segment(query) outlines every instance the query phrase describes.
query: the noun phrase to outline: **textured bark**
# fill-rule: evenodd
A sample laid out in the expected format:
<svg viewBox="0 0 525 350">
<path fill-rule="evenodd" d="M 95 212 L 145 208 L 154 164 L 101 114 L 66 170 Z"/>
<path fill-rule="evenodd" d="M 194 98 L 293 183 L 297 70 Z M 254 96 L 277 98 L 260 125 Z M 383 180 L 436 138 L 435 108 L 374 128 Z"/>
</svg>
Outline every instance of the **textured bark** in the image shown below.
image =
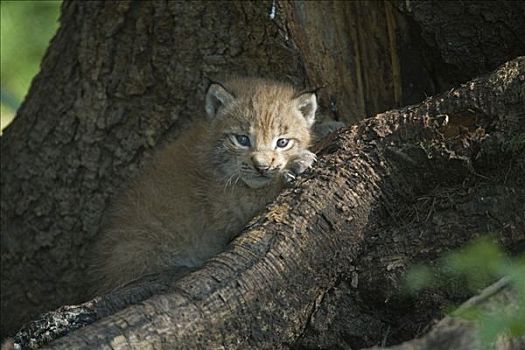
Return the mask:
<svg viewBox="0 0 525 350">
<path fill-rule="evenodd" d="M 309 78 L 314 86 L 324 87 L 320 92 L 321 101 L 329 108 L 334 117 L 348 122 L 360 120 L 364 117 L 402 104 L 400 65 L 397 49 L 396 21 L 399 14 L 395 11 L 390 2 L 354 2 L 350 1 L 292 2 L 282 2 L 287 21 L 282 25 L 289 30 L 289 36 L 301 54 Z M 330 24 L 326 25 L 329 18 Z"/>
<path fill-rule="evenodd" d="M 175 137 L 193 120 L 201 115 L 205 77 L 235 73 L 275 77 L 315 87 L 326 86 L 320 93 L 330 118 L 353 121 L 395 106 L 413 102 L 466 78 L 467 74 L 452 77 L 443 73 L 447 68 L 462 73 L 465 67 L 476 67 L 476 73 L 501 63 L 523 49 L 523 23 L 519 20 L 524 3 L 512 2 L 490 6 L 484 3 L 463 6 L 471 28 L 494 28 L 493 37 L 507 50 L 490 50 L 481 43 L 479 55 L 450 55 L 446 45 L 453 32 L 436 30 L 447 20 L 437 21 L 425 14 L 432 13 L 432 5 L 449 12 L 446 6 L 432 2 L 404 7 L 402 3 L 340 2 L 276 2 L 278 16 L 272 20 L 269 15 L 273 2 L 186 2 L 160 1 L 78 2 L 66 1 L 63 6 L 60 29 L 52 42 L 28 95 L 15 120 L 2 136 L 1 260 L 1 335 L 13 334 L 18 327 L 41 312 L 66 304 L 83 302 L 83 275 L 86 253 L 95 239 L 109 198 L 121 189 L 147 159 L 151 150 L 165 139 Z M 283 314 L 287 303 L 299 304 L 341 279 L 336 266 L 346 269 L 345 260 L 327 255 L 326 275 L 295 283 L 320 283 L 303 292 L 305 298 L 283 301 Z M 298 222 L 315 222 L 311 229 L 326 229 L 324 221 L 314 215 L 316 204 L 303 203 L 297 208 Z M 360 187 L 347 201 L 362 205 L 365 213 L 377 198 Z M 262 278 L 273 279 L 273 273 L 256 271 L 248 282 L 258 286 Z M 287 318 L 298 317 L 295 322 L 303 327 L 308 313 L 303 306 Z M 495 18 L 493 22 L 479 16 L 479 10 L 488 7 Z M 263 242 L 255 240 L 252 253 L 248 250 L 239 259 L 258 252 L 256 248 L 266 249 Z M 378 208 L 369 218 L 361 217 L 367 223 L 384 218 Z M 346 184 L 327 183 L 328 194 Z M 348 148 L 346 159 L 351 159 L 361 145 Z M 485 64 L 472 65 L 472 57 L 479 63 L 483 54 L 490 55 Z M 327 247 L 311 253 L 311 259 L 317 259 L 323 251 L 332 252 Z M 369 165 L 356 165 L 358 174 L 366 174 Z M 291 340 L 301 332 L 286 328 Z M 314 50 L 317 44 L 323 44 L 324 57 Z M 358 245 L 351 243 L 350 255 L 356 255 Z M 238 325 L 240 330 L 253 325 L 254 321 Z M 347 223 L 364 228 L 365 222 Z M 412 36 L 423 27 L 425 35 Z M 254 336 L 263 338 L 268 334 L 261 331 Z M 341 166 L 340 160 L 329 166 Z M 495 198 L 506 193 L 495 192 Z M 509 179 L 516 169 L 509 170 Z M 362 193 L 364 198 L 353 198 Z"/>
<path fill-rule="evenodd" d="M 525 107 L 525 57 L 510 62 L 494 73 L 412 107 L 380 114 L 336 135 L 319 146 L 320 163 L 292 189 L 285 192 L 234 241 L 227 251 L 212 259 L 202 268 L 177 281 L 165 276 L 152 277 L 162 289 L 149 298 L 106 317 L 95 316 L 98 321 L 52 343 L 52 349 L 89 349 L 94 347 L 139 348 L 144 346 L 170 348 L 263 348 L 308 347 L 321 325 L 347 327 L 346 339 L 319 339 L 315 346 L 356 348 L 380 342 L 386 328 L 418 315 L 417 304 L 405 306 L 394 301 L 401 288 L 396 276 L 410 263 L 423 260 L 430 261 L 443 251 L 458 246 L 488 230 L 505 246 L 510 248 L 525 241 L 524 200 L 525 196 L 523 144 Z M 439 200 L 436 189 L 464 186 L 463 202 L 451 197 L 452 205 L 459 205 L 459 212 L 452 212 L 446 203 L 435 203 L 432 209 L 420 214 L 412 213 L 415 204 L 430 197 Z M 444 306 L 445 300 L 433 300 L 433 305 L 422 299 L 429 314 Z M 340 319 L 333 322 L 341 305 L 353 306 L 344 310 L 351 323 L 346 324 Z M 357 291 L 344 296 L 336 291 L 343 281 Z M 507 206 L 484 204 L 504 199 Z M 90 310 L 99 313 L 104 309 L 94 305 Z M 386 308 L 383 301 L 393 299 L 391 307 Z M 502 187 L 497 189 L 492 182 L 502 182 Z M 381 312 L 373 309 L 382 302 Z M 403 335 L 397 335 L 391 341 L 402 339 Z M 481 197 L 492 191 L 494 196 Z"/>
<path fill-rule="evenodd" d="M 404 287 L 405 273 L 410 266 L 417 263 L 435 265 L 444 253 L 481 236 L 496 232 L 494 242 L 500 244 L 512 253 L 523 253 L 525 227 L 523 218 L 525 191 L 516 188 L 516 184 L 497 185 L 485 183 L 479 179 L 476 185 L 471 179 L 463 183 L 459 181 L 454 184 L 446 180 L 431 190 L 405 203 L 397 203 L 391 210 L 392 218 L 370 224 L 363 250 L 346 278 L 341 278 L 332 289 L 327 292 L 319 308 L 312 316 L 305 330 L 297 342 L 298 348 L 344 348 L 350 346 L 357 348 L 383 343 L 395 344 L 422 334 L 433 321 L 441 318 L 450 305 L 457 305 L 470 296 L 469 291 L 462 284 L 452 281 L 445 287 L 427 290 L 415 297 L 410 297 Z M 519 225 L 510 231 L 506 226 L 511 223 Z M 485 176 L 490 172 L 482 171 Z"/>
</svg>

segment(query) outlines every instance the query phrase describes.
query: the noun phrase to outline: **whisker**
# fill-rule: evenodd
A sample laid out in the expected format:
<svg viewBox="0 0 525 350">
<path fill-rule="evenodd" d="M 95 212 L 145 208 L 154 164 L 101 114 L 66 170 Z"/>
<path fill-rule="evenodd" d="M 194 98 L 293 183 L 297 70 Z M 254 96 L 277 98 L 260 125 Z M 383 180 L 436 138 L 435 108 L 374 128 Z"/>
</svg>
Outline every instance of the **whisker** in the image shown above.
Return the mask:
<svg viewBox="0 0 525 350">
<path fill-rule="evenodd" d="M 233 173 L 226 181 L 225 184 L 224 189 L 225 193 L 227 189 L 232 183 L 232 181 L 236 174 L 237 173 Z"/>
<path fill-rule="evenodd" d="M 236 179 L 235 182 L 234 186 L 235 184 L 236 186 L 241 178 L 240 174 L 239 174 Z"/>
</svg>

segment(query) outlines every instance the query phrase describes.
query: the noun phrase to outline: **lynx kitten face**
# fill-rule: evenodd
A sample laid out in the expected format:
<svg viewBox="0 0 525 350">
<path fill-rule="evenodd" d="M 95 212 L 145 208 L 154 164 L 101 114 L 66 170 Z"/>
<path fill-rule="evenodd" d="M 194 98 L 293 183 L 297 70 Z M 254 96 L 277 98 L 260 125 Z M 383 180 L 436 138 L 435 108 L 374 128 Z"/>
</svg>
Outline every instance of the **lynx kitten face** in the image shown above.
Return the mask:
<svg viewBox="0 0 525 350">
<path fill-rule="evenodd" d="M 317 106 L 315 93 L 298 94 L 291 86 L 283 83 L 269 82 L 262 79 L 237 79 L 224 84 L 211 84 L 206 97 L 206 111 L 210 119 L 212 147 L 210 154 L 210 160 L 221 179 L 228 185 L 241 182 L 251 188 L 259 188 L 282 178 L 289 162 L 304 156 L 310 143 L 310 128 L 314 122 Z"/>
</svg>

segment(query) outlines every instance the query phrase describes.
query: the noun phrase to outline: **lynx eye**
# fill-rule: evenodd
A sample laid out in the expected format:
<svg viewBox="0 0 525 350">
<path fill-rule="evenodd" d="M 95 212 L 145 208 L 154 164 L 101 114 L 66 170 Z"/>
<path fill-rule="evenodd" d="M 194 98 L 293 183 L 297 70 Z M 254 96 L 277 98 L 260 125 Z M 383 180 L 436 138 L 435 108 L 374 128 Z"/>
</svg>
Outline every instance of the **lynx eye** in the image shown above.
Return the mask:
<svg viewBox="0 0 525 350">
<path fill-rule="evenodd" d="M 244 135 L 235 135 L 235 138 L 237 142 L 240 146 L 247 147 L 251 146 L 250 145 L 250 140 L 248 136 Z"/>
<path fill-rule="evenodd" d="M 277 140 L 276 145 L 279 148 L 284 148 L 288 145 L 290 140 L 285 138 L 281 138 Z"/>
</svg>

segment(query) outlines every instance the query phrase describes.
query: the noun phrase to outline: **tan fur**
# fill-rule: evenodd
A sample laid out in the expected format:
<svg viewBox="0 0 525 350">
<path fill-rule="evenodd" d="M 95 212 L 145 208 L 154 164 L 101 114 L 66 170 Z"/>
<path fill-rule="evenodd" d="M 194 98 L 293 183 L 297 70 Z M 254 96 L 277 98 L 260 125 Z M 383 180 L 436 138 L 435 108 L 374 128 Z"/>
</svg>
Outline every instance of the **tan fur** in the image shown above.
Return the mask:
<svg viewBox="0 0 525 350">
<path fill-rule="evenodd" d="M 297 92 L 290 85 L 259 79 L 237 79 L 222 85 L 234 98 L 223 105 L 208 120 L 197 123 L 181 136 L 156 154 L 150 166 L 144 173 L 116 203 L 113 208 L 109 227 L 105 229 L 94 253 L 93 266 L 90 275 L 94 277 L 97 292 L 105 292 L 143 275 L 178 266 L 196 267 L 223 250 L 228 243 L 247 223 L 255 215 L 276 197 L 283 185 L 283 176 L 291 167 L 305 161 L 308 168 L 312 160 L 302 158 L 309 153 L 311 121 L 306 120 L 301 111 L 302 100 L 307 99 L 309 95 L 296 97 Z M 248 135 L 252 141 L 250 149 L 240 149 L 231 138 L 233 134 Z M 277 137 L 294 139 L 292 148 L 283 151 L 274 145 Z M 263 178 L 254 167 L 257 162 L 270 163 L 270 174 Z M 217 96 L 221 97 L 222 87 L 217 85 Z"/>
</svg>

